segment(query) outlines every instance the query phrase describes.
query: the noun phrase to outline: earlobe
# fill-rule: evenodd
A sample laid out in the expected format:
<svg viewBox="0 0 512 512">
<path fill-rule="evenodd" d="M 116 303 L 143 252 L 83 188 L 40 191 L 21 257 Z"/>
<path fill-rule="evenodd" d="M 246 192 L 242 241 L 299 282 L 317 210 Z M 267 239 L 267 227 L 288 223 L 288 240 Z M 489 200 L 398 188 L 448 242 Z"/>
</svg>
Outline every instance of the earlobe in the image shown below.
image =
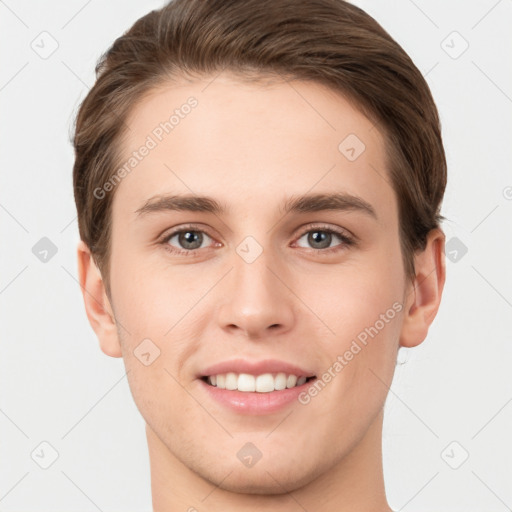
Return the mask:
<svg viewBox="0 0 512 512">
<path fill-rule="evenodd" d="M 88 246 L 81 240 L 77 247 L 78 268 L 79 280 L 87 316 L 90 323 L 99 340 L 101 350 L 106 354 L 112 357 L 121 357 L 122 353 L 119 341 L 114 314 L 105 290 L 105 286 L 101 275 L 95 263 Z"/>
<path fill-rule="evenodd" d="M 444 250 L 445 244 L 445 235 L 441 229 L 437 228 L 428 233 L 425 250 L 415 255 L 415 265 L 416 277 L 413 285 L 406 298 L 403 324 L 400 339 L 400 347 L 415 347 L 425 340 L 428 330 L 434 319 L 439 308 L 446 275 L 445 254 Z"/>
</svg>

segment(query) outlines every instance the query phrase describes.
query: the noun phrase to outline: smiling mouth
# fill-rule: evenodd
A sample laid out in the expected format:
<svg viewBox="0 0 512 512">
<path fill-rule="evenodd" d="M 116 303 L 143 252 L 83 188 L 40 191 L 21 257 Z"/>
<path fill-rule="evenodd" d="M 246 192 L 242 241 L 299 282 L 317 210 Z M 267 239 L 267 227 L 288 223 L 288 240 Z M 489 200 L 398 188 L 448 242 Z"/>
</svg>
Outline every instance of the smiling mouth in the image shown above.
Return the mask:
<svg viewBox="0 0 512 512">
<path fill-rule="evenodd" d="M 266 393 L 298 387 L 303 385 L 315 379 L 315 376 L 309 377 L 283 373 L 267 373 L 256 375 L 241 373 L 228 372 L 228 373 L 201 377 L 202 380 L 209 385 L 221 389 L 236 391 L 247 392 Z"/>
</svg>

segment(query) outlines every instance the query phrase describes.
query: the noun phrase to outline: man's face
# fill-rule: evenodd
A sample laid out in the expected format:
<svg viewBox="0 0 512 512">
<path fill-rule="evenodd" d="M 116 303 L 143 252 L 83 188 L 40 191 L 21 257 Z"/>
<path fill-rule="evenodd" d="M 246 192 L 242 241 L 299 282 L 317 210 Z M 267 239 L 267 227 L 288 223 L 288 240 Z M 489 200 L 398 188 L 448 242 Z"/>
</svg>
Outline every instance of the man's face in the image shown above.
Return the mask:
<svg viewBox="0 0 512 512">
<path fill-rule="evenodd" d="M 243 83 L 226 74 L 156 90 L 133 109 L 124 146 L 126 161 L 137 151 L 137 163 L 115 188 L 111 261 L 111 298 L 130 386 L 136 403 L 148 425 L 148 435 L 170 461 L 177 459 L 197 474 L 228 490 L 259 493 L 279 493 L 308 483 L 349 455 L 377 422 L 393 375 L 407 289 L 400 249 L 397 202 L 386 171 L 384 140 L 376 127 L 342 97 L 320 85 L 298 81 L 267 86 Z M 170 196 L 207 196 L 223 206 L 224 211 L 155 208 L 156 200 Z M 344 194 L 346 207 L 318 210 L 315 202 L 303 201 L 286 213 L 285 207 L 300 196 Z M 258 384 L 260 391 L 221 390 L 205 381 L 214 372 L 216 383 L 250 389 Z M 293 388 L 294 376 L 316 378 Z M 178 108 L 171 126 L 161 127 Z M 191 96 L 197 100 L 191 108 L 184 107 Z M 235 372 L 226 379 L 217 375 Z"/>
</svg>

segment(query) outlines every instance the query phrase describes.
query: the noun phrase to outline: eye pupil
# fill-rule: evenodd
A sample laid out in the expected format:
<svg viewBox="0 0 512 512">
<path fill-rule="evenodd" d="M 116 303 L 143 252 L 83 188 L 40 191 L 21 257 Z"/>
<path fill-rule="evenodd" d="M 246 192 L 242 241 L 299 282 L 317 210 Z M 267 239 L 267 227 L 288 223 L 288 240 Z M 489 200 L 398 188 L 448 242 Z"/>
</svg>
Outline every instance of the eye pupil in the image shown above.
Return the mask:
<svg viewBox="0 0 512 512">
<path fill-rule="evenodd" d="M 314 247 L 321 249 L 329 247 L 331 242 L 332 234 L 324 231 L 312 231 L 308 236 L 308 242 L 313 246 L 318 243 L 320 244 L 320 247 Z"/>
<path fill-rule="evenodd" d="M 179 234 L 179 242 L 184 248 L 191 249 L 196 249 L 200 247 L 202 243 L 202 234 L 198 232 L 194 231 L 186 231 Z"/>
<path fill-rule="evenodd" d="M 173 234 L 167 237 L 165 242 L 172 246 L 171 240 L 177 237 L 178 239 L 176 243 L 185 251 L 181 251 L 181 254 L 196 254 L 195 251 L 201 248 L 204 241 L 205 234 L 201 230 L 189 229 L 184 229 Z M 320 251 L 325 249 L 329 249 L 333 240 L 333 236 L 340 238 L 342 242 L 341 246 L 346 246 L 350 245 L 350 240 L 348 240 L 341 235 L 334 232 L 328 229 L 320 229 L 316 228 L 309 231 L 303 234 L 302 238 L 307 236 L 307 244 L 313 249 Z"/>
</svg>

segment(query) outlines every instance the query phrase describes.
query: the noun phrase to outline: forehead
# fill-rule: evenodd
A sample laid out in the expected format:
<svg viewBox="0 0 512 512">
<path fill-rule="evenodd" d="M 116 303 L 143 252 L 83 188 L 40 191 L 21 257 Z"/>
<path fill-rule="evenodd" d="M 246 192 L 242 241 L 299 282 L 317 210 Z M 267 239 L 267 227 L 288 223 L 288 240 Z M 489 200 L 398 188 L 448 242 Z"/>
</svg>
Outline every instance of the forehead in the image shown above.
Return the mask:
<svg viewBox="0 0 512 512">
<path fill-rule="evenodd" d="M 299 195 L 309 191 L 324 193 L 335 189 L 365 197 L 367 201 L 384 207 L 394 202 L 394 194 L 387 176 L 384 138 L 374 124 L 344 97 L 319 83 L 299 81 L 269 83 L 240 81 L 228 73 L 189 82 L 168 83 L 153 90 L 134 107 L 127 120 L 128 130 L 122 146 L 125 176 L 117 186 L 114 203 L 122 203 L 125 214 L 132 214 L 148 198 L 157 194 L 180 193 L 214 196 L 224 203 L 246 211 L 281 201 L 283 196 Z M 260 202 L 251 205 L 248 200 L 256 195 Z"/>
</svg>

